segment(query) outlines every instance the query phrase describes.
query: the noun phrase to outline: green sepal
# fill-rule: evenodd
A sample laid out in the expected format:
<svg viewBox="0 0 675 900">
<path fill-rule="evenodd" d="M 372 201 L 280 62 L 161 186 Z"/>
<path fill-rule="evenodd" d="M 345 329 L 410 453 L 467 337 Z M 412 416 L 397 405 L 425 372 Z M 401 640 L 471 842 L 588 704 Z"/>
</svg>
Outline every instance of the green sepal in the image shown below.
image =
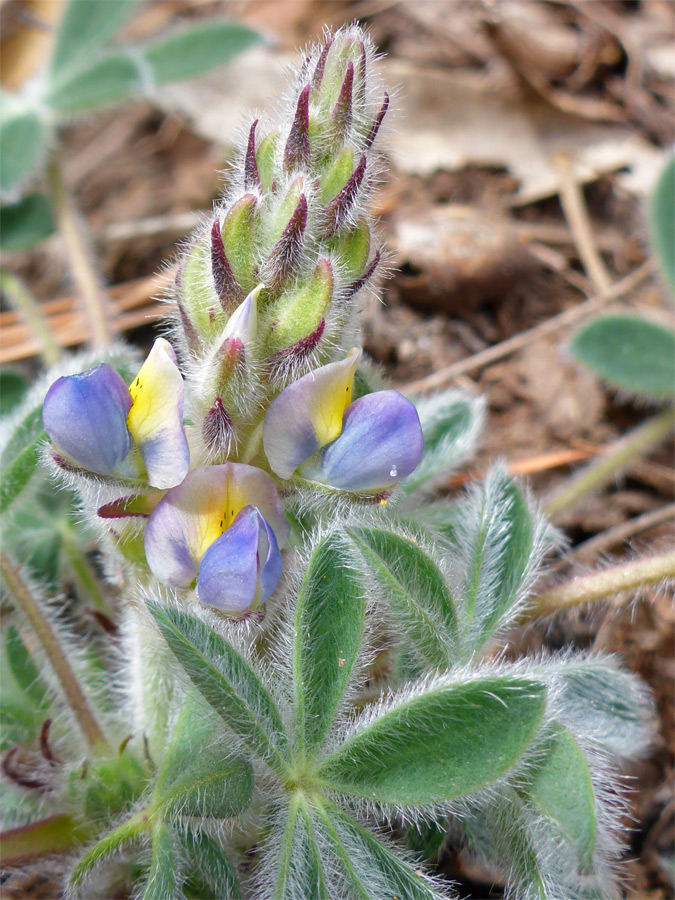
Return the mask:
<svg viewBox="0 0 675 900">
<path fill-rule="evenodd" d="M 334 533 L 323 538 L 313 551 L 299 592 L 296 609 L 293 661 L 297 739 L 300 753 L 312 756 L 325 736 L 340 704 L 359 650 L 365 613 L 365 599 L 359 579 L 350 564 L 349 549 L 341 535 Z"/>
<path fill-rule="evenodd" d="M 247 760 L 229 750 L 220 720 L 209 706 L 197 695 L 190 693 L 185 700 L 172 733 L 166 754 L 159 768 L 153 795 L 153 807 L 161 812 L 162 816 L 188 816 L 218 818 L 228 818 L 243 812 L 249 805 L 253 790 L 253 772 Z"/>
<path fill-rule="evenodd" d="M 265 136 L 256 149 L 255 154 L 258 173 L 262 190 L 265 192 L 271 191 L 273 182 L 275 178 L 275 164 L 276 152 L 279 140 L 279 134 L 276 132 L 271 132 Z"/>
<path fill-rule="evenodd" d="M 32 248 L 53 234 L 55 229 L 50 200 L 45 194 L 37 193 L 32 193 L 21 198 L 17 203 L 0 206 L 0 250 L 7 252 Z"/>
<path fill-rule="evenodd" d="M 291 797 L 285 829 L 283 834 L 272 896 L 274 900 L 283 900 L 307 898 L 314 900 L 329 900 L 321 862 L 321 856 L 316 843 L 313 825 L 305 798 L 299 793 Z"/>
<path fill-rule="evenodd" d="M 175 608 L 162 606 L 152 600 L 147 607 L 169 647 L 195 686 L 231 729 L 242 738 L 252 751 L 261 757 L 279 774 L 287 775 L 288 739 L 278 710 L 272 698 L 252 668 L 223 638 L 202 621 Z"/>
<path fill-rule="evenodd" d="M 528 775 L 528 783 L 522 792 L 536 809 L 549 820 L 574 850 L 580 870 L 585 871 L 591 867 L 593 861 L 597 823 L 595 807 L 596 800 L 588 765 L 581 749 L 572 735 L 564 728 L 557 726 L 543 754 Z"/>
<path fill-rule="evenodd" d="M 409 641 L 428 665 L 441 671 L 447 669 L 452 663 L 457 640 L 457 619 L 454 603 L 442 574 L 430 556 L 416 544 L 415 540 L 380 528 L 357 526 L 349 526 L 346 532 L 389 606 Z"/>
<path fill-rule="evenodd" d="M 307 283 L 294 291 L 282 294 L 267 313 L 265 325 L 265 349 L 267 353 L 272 354 L 295 344 L 312 334 L 329 311 L 333 292 L 333 274 L 329 260 L 324 259 L 319 261 Z"/>
<path fill-rule="evenodd" d="M 223 222 L 221 231 L 223 244 L 226 256 L 234 277 L 246 296 L 254 287 L 254 269 L 256 261 L 255 252 L 255 239 L 257 216 L 257 198 L 252 194 L 246 194 L 231 206 Z"/>
<path fill-rule="evenodd" d="M 261 40 L 261 36 L 250 28 L 238 23 L 212 19 L 188 28 L 184 28 L 139 48 L 148 66 L 155 84 L 159 85 L 169 82 L 193 78 L 227 62 L 235 56 Z"/>
<path fill-rule="evenodd" d="M 675 331 L 637 316 L 612 315 L 598 318 L 592 321 L 575 336 L 569 348 L 571 354 L 591 369 L 594 373 L 614 386 L 651 399 L 662 400 L 672 399 L 675 392 Z"/>
<path fill-rule="evenodd" d="M 329 789 L 376 802 L 403 805 L 422 805 L 443 802 L 477 791 L 502 775 L 517 762 L 531 742 L 542 720 L 546 699 L 546 688 L 540 683 L 519 677 L 495 676 L 433 688 L 398 705 L 374 719 L 350 737 L 318 767 L 317 774 Z"/>
<path fill-rule="evenodd" d="M 290 185 L 285 194 L 273 211 L 265 229 L 265 240 L 270 250 L 283 233 L 298 205 L 305 186 L 302 178 L 296 178 Z"/>
<path fill-rule="evenodd" d="M 338 234 L 331 242 L 331 249 L 346 279 L 354 280 L 363 274 L 368 264 L 371 242 L 370 230 L 367 220 L 360 219 L 354 227 Z"/>
<path fill-rule="evenodd" d="M 204 240 L 199 240 L 194 244 L 186 258 L 181 271 L 179 290 L 180 298 L 184 311 L 195 330 L 200 335 L 209 336 L 225 324 L 222 308 L 216 292 L 213 279 L 210 250 Z"/>
<path fill-rule="evenodd" d="M 345 148 L 335 159 L 321 178 L 319 197 L 319 202 L 325 206 L 345 187 L 354 170 L 354 151 L 350 148 Z"/>
<path fill-rule="evenodd" d="M 127 747 L 119 754 L 95 758 L 71 770 L 67 779 L 68 793 L 72 800 L 82 812 L 82 819 L 93 821 L 103 821 L 118 813 L 129 810 L 145 789 L 148 782 L 148 773 L 146 768 Z"/>
</svg>

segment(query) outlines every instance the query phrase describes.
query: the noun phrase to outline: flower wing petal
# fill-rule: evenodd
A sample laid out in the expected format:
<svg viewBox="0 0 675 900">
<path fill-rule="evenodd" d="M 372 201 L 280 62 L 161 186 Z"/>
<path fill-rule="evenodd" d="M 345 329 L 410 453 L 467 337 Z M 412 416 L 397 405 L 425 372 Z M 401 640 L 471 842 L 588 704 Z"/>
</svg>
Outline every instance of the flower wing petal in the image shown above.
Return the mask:
<svg viewBox="0 0 675 900">
<path fill-rule="evenodd" d="M 269 407 L 263 426 L 263 446 L 271 468 L 281 478 L 288 479 L 299 466 L 319 449 L 334 440 L 340 433 L 345 410 L 351 401 L 353 379 L 362 351 L 354 348 L 344 360 L 325 365 L 294 382 L 282 391 Z"/>
<path fill-rule="evenodd" d="M 188 471 L 189 463 L 189 447 L 182 423 L 184 392 L 183 380 L 177 365 L 174 351 L 166 340 L 158 338 L 129 389 L 133 402 L 127 418 L 127 426 L 138 446 L 146 468 L 150 485 L 159 488 L 170 488 L 180 484 Z"/>
<path fill-rule="evenodd" d="M 388 390 L 368 394 L 352 403 L 346 411 L 341 435 L 301 470 L 302 476 L 344 491 L 357 492 L 377 492 L 392 487 L 399 481 L 411 474 L 420 461 L 423 450 L 423 436 L 417 411 L 412 403 L 396 391 Z"/>
<path fill-rule="evenodd" d="M 258 549 L 260 603 L 265 602 L 275 589 L 281 577 L 282 571 L 282 559 L 274 531 L 261 514 L 260 519 L 261 524 Z"/>
<path fill-rule="evenodd" d="M 110 475 L 129 453 L 131 446 L 131 438 L 126 422 L 132 400 L 123 378 L 109 365 L 104 363 L 93 369 L 80 374 L 60 377 L 49 388 L 43 404 L 43 422 L 45 430 L 57 448 L 85 468 L 100 475 Z"/>
<path fill-rule="evenodd" d="M 200 561 L 206 550 L 221 535 L 224 525 L 224 511 L 227 505 L 229 464 L 218 466 L 201 467 L 189 472 L 181 484 L 169 490 L 150 515 L 146 528 L 144 541 L 147 561 L 153 574 L 162 582 L 178 588 L 188 588 L 197 576 Z"/>
</svg>

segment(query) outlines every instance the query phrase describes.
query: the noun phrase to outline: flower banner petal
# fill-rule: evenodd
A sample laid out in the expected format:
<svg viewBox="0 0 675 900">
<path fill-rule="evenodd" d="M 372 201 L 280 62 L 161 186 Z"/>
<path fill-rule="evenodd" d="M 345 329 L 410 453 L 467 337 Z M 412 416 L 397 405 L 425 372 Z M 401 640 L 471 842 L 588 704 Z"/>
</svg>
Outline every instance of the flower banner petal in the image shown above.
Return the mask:
<svg viewBox="0 0 675 900">
<path fill-rule="evenodd" d="M 256 337 L 257 331 L 257 298 L 264 288 L 264 284 L 259 284 L 235 310 L 227 322 L 223 334 L 223 339 L 239 339 L 245 348 L 249 346 Z"/>
<path fill-rule="evenodd" d="M 299 466 L 319 449 L 334 440 L 341 433 L 344 411 L 351 401 L 354 374 L 362 353 L 361 349 L 353 349 L 344 360 L 325 365 L 294 382 L 282 391 L 269 407 L 263 426 L 263 445 L 270 467 L 281 478 L 288 479 Z"/>
<path fill-rule="evenodd" d="M 301 470 L 302 477 L 323 483 L 340 490 L 355 492 L 376 492 L 390 488 L 413 472 L 421 458 L 423 450 L 423 436 L 417 411 L 412 403 L 396 391 L 388 390 L 368 394 L 352 403 L 346 411 L 341 435 Z"/>
<path fill-rule="evenodd" d="M 274 483 L 269 475 L 260 469 L 242 464 L 226 463 L 222 465 L 196 468 L 189 473 L 181 484 L 169 490 L 150 515 L 145 533 L 145 548 L 147 561 L 153 573 L 161 581 L 177 588 L 189 588 L 196 578 L 200 562 L 207 550 L 232 524 L 242 509 L 249 505 L 257 507 L 273 530 L 279 544 L 283 546 L 287 541 L 290 529 L 285 517 Z"/>
<path fill-rule="evenodd" d="M 49 388 L 43 404 L 43 422 L 45 430 L 57 449 L 88 470 L 101 475 L 111 475 L 128 454 L 131 447 L 131 439 L 126 422 L 132 399 L 123 379 L 110 365 L 104 363 L 84 373 L 59 378 Z"/>
<path fill-rule="evenodd" d="M 198 468 L 188 473 L 183 482 L 169 491 L 152 512 L 147 524 L 144 538 L 146 557 L 151 570 L 159 580 L 173 587 L 188 588 L 197 576 L 200 560 L 207 549 L 222 533 L 224 526 L 224 513 L 227 503 L 229 465 Z"/>
<path fill-rule="evenodd" d="M 182 423 L 184 391 L 183 380 L 177 365 L 174 351 L 166 340 L 159 337 L 129 389 L 133 402 L 127 418 L 127 426 L 138 446 L 146 468 L 149 484 L 158 488 L 170 488 L 180 484 L 189 469 L 189 447 Z"/>
</svg>

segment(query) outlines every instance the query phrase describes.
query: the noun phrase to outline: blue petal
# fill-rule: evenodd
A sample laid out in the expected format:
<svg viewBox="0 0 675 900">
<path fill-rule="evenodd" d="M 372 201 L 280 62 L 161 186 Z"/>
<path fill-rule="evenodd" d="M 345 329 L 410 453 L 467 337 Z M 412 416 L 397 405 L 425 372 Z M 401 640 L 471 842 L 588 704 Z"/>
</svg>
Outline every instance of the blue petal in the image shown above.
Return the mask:
<svg viewBox="0 0 675 900">
<path fill-rule="evenodd" d="M 281 557 L 272 531 L 256 508 L 248 505 L 239 513 L 231 526 L 207 550 L 201 560 L 197 583 L 197 591 L 200 601 L 206 605 L 227 613 L 242 613 L 254 608 L 268 597 L 276 586 L 281 574 Z M 263 576 L 259 583 L 259 572 Z"/>
<path fill-rule="evenodd" d="M 62 452 L 79 465 L 99 475 L 110 475 L 129 453 L 131 446 L 131 436 L 127 428 L 126 421 L 132 400 L 129 390 L 120 375 L 106 363 L 84 373 L 59 378 L 48 390 L 43 407 L 43 424 L 57 451 Z"/>
<path fill-rule="evenodd" d="M 302 477 L 329 485 L 337 489 L 352 492 L 378 492 L 390 488 L 413 472 L 421 458 L 423 450 L 423 437 L 418 415 L 413 404 L 396 391 L 388 390 L 365 395 L 350 405 L 345 412 L 342 430 L 339 437 L 299 470 Z"/>
<path fill-rule="evenodd" d="M 258 516 L 261 524 L 258 549 L 260 603 L 265 602 L 275 589 L 281 577 L 282 571 L 282 560 L 275 533 L 262 515 Z"/>
</svg>

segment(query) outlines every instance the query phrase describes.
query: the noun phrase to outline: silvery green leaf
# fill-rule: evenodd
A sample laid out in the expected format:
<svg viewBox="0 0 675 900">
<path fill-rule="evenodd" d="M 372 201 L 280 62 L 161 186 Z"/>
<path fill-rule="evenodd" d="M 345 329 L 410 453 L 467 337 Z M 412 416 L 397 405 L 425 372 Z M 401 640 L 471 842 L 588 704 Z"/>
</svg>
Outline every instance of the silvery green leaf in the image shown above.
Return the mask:
<svg viewBox="0 0 675 900">
<path fill-rule="evenodd" d="M 288 751 L 288 739 L 276 704 L 250 665 L 224 639 L 201 620 L 172 607 L 164 607 L 155 602 L 148 602 L 148 609 L 169 647 L 203 697 L 215 710 L 232 730 L 242 738 L 252 751 L 261 757 L 277 772 L 285 774 L 287 767 L 285 759 Z"/>
<path fill-rule="evenodd" d="M 438 882 L 431 881 L 419 867 L 413 867 L 399 848 L 380 840 L 329 801 L 319 801 L 314 812 L 315 828 L 322 838 L 321 845 L 330 847 L 332 868 L 340 878 L 340 887 L 330 894 L 331 900 L 379 900 L 386 897 L 401 900 L 439 900 L 450 895 L 450 886 L 442 894 Z"/>
<path fill-rule="evenodd" d="M 27 410 L 23 416 L 17 420 L 12 419 L 12 430 L 7 436 L 0 458 L 0 513 L 5 512 L 25 488 L 38 466 L 41 448 L 48 440 L 42 426 L 42 403 Z"/>
<path fill-rule="evenodd" d="M 409 641 L 428 665 L 443 671 L 451 665 L 457 638 L 457 620 L 454 603 L 443 576 L 433 559 L 414 540 L 381 528 L 353 525 L 347 528 L 346 532 L 354 548 L 353 552 L 359 555 Z"/>
<path fill-rule="evenodd" d="M 675 290 L 675 157 L 671 157 L 662 171 L 651 199 L 649 210 L 649 220 L 651 241 L 663 273 L 671 290 Z"/>
<path fill-rule="evenodd" d="M 138 4 L 139 0 L 68 0 L 58 26 L 50 66 L 50 78 L 52 83 L 61 79 L 67 74 L 81 69 L 100 55 L 100 51 L 113 37 L 131 15 Z"/>
<path fill-rule="evenodd" d="M 540 725 L 546 700 L 546 690 L 543 684 L 520 677 L 481 677 L 465 683 L 439 683 L 421 693 L 392 704 L 391 708 L 364 721 L 317 769 L 318 776 L 331 790 L 372 801 L 405 807 L 441 803 L 479 790 L 502 775 L 517 762 L 531 742 Z"/>
<path fill-rule="evenodd" d="M 238 23 L 219 20 L 210 20 L 175 32 L 137 49 L 143 56 L 154 83 L 159 84 L 195 77 L 227 62 L 235 56 L 261 40 L 260 35 L 251 29 Z"/>
<path fill-rule="evenodd" d="M 591 369 L 594 373 L 614 386 L 651 399 L 660 400 L 672 399 L 675 392 L 675 331 L 637 316 L 619 315 L 607 315 L 593 320 L 575 335 L 569 347 L 569 353 Z"/>
<path fill-rule="evenodd" d="M 330 896 L 326 886 L 320 851 L 317 846 L 314 829 L 305 798 L 300 794 L 295 794 L 291 800 L 285 829 L 281 841 L 281 848 L 276 867 L 276 875 L 273 893 L 274 900 L 305 900 L 310 897 L 314 900 L 327 900 Z"/>
<path fill-rule="evenodd" d="M 162 822 L 156 822 L 152 829 L 151 862 L 141 900 L 176 900 L 183 896 L 177 884 L 177 860 L 174 845 L 174 836 L 171 828 Z"/>
<path fill-rule="evenodd" d="M 0 97 L 0 194 L 12 197 L 19 189 L 23 181 L 29 177 L 37 167 L 44 154 L 47 141 L 47 128 L 37 112 L 25 106 L 19 98 L 2 91 Z"/>
<path fill-rule="evenodd" d="M 83 68 L 74 71 L 70 70 L 49 88 L 46 101 L 53 109 L 62 114 L 80 112 L 110 103 L 118 102 L 140 92 L 144 86 L 143 76 L 137 61 L 132 52 L 120 51 L 106 53 L 87 62 Z"/>
<path fill-rule="evenodd" d="M 159 768 L 152 802 L 167 818 L 174 815 L 204 817 L 220 819 L 237 815 L 249 806 L 253 790 L 253 776 L 250 763 L 239 754 L 234 754 L 228 744 L 228 738 L 223 734 L 220 719 L 204 702 L 188 693 L 173 730 L 165 756 Z"/>
<path fill-rule="evenodd" d="M 195 884 L 191 892 L 191 897 L 197 897 L 201 900 L 219 900 L 223 898 L 230 900 L 242 900 L 242 893 L 234 867 L 216 840 L 192 824 L 177 831 L 177 840 L 181 841 L 189 862 L 186 888 L 191 886 L 191 881 L 198 881 L 199 885 Z M 190 875 L 190 867 L 194 874 Z"/>
<path fill-rule="evenodd" d="M 419 415 L 424 438 L 424 454 L 415 471 L 402 482 L 400 489 L 403 494 L 408 495 L 431 491 L 461 465 L 474 450 L 483 426 L 485 403 L 481 398 L 475 398 L 461 391 L 451 390 L 413 399 Z"/>
<path fill-rule="evenodd" d="M 596 840 L 596 799 L 588 765 L 581 749 L 569 731 L 558 725 L 529 774 L 524 794 L 532 804 L 553 826 L 572 847 L 581 873 L 592 866 Z"/>
<path fill-rule="evenodd" d="M 5 204 L 0 207 L 0 250 L 7 252 L 18 250 L 28 249 L 43 241 L 54 233 L 55 225 L 52 213 L 50 200 L 45 194 L 33 193 L 20 198 L 16 203 Z"/>
<path fill-rule="evenodd" d="M 349 547 L 341 534 L 333 533 L 321 539 L 313 551 L 299 592 L 296 609 L 293 660 L 297 739 L 300 753 L 312 755 L 322 741 L 336 714 L 352 671 L 362 636 L 365 605 L 363 590 L 355 571 L 350 566 Z"/>
<path fill-rule="evenodd" d="M 462 578 L 457 590 L 460 620 L 467 655 L 474 653 L 517 613 L 524 602 L 544 549 L 545 526 L 531 510 L 527 500 L 514 480 L 502 468 L 494 468 L 481 483 L 472 484 L 460 505 L 450 544 L 456 553 L 462 568 Z"/>
</svg>

